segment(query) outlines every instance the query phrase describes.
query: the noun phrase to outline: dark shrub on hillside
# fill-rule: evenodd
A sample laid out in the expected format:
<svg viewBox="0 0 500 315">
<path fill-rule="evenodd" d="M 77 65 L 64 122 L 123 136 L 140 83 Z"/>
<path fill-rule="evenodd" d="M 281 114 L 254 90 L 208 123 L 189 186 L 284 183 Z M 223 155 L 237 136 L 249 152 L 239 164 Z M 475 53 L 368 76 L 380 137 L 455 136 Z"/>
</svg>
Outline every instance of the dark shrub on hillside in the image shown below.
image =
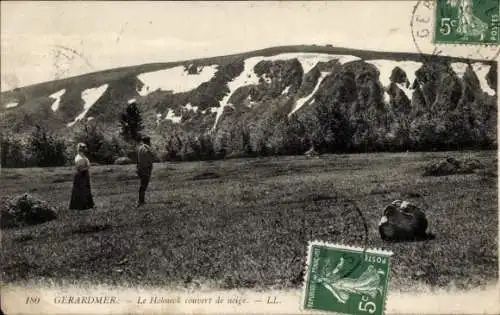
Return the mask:
<svg viewBox="0 0 500 315">
<path fill-rule="evenodd" d="M 216 158 L 216 154 L 214 149 L 213 138 L 210 134 L 204 134 L 197 137 L 196 141 L 193 141 L 193 147 L 196 155 L 200 159 L 204 160 L 208 160 Z"/>
<path fill-rule="evenodd" d="M 141 113 L 136 103 L 128 104 L 125 110 L 121 115 L 120 119 L 121 129 L 121 134 L 123 138 L 127 141 L 131 141 L 133 140 L 138 141 L 140 136 L 140 132 L 143 128 L 143 122 Z"/>
<path fill-rule="evenodd" d="M 116 158 L 126 155 L 124 145 L 115 137 L 105 136 L 104 131 L 102 131 L 96 123 L 85 123 L 79 133 L 74 138 L 75 142 L 82 142 L 86 144 L 88 149 L 87 155 L 92 162 L 96 162 L 102 164 L 113 164 Z"/>
<path fill-rule="evenodd" d="M 214 142 L 214 138 L 215 136 L 209 133 L 200 134 L 194 133 L 180 132 L 175 134 L 167 135 L 160 139 L 154 151 L 156 155 L 156 162 L 171 161 L 212 160 L 224 157 L 223 152 L 217 152 Z"/>
<path fill-rule="evenodd" d="M 36 126 L 29 140 L 28 149 L 33 160 L 34 165 L 39 167 L 58 166 L 62 166 L 66 164 L 66 153 L 65 155 L 66 145 L 63 139 L 57 139 L 53 136 L 49 134 L 47 130 L 39 126 Z"/>
<path fill-rule="evenodd" d="M 22 144 L 21 140 L 11 135 L 3 135 L 0 139 L 0 163 L 1 167 L 9 168 L 12 167 L 14 168 L 19 167 L 26 167 L 29 163 L 25 145 Z"/>
<path fill-rule="evenodd" d="M 350 143 L 349 142 L 353 135 L 353 131 L 349 121 L 339 110 L 339 105 L 330 105 L 317 102 L 319 103 L 316 109 L 316 116 L 319 122 L 318 128 L 314 133 L 314 143 L 320 150 L 322 149 L 330 152 L 343 151 L 349 148 Z"/>
<path fill-rule="evenodd" d="M 407 74 L 399 67 L 397 66 L 391 71 L 390 81 L 396 83 L 407 83 Z M 412 84 L 412 82 L 408 82 L 410 84 Z"/>
<path fill-rule="evenodd" d="M 185 70 L 188 74 L 189 75 L 194 75 L 198 74 L 203 70 L 203 66 L 199 66 L 194 64 L 189 64 L 191 65 L 184 65 L 184 72 Z"/>
<path fill-rule="evenodd" d="M 182 146 L 179 153 L 178 154 L 181 160 L 186 161 L 199 160 L 200 158 L 199 154 L 201 145 L 199 140 L 196 136 L 192 135 L 188 135 L 184 138 L 182 142 Z"/>
<path fill-rule="evenodd" d="M 230 92 L 227 83 L 232 80 L 244 70 L 244 64 L 243 60 L 238 60 L 228 64 L 219 66 L 218 69 L 213 78 L 208 81 L 203 83 L 196 89 L 192 92 L 189 98 L 189 102 L 194 106 L 196 106 L 202 109 L 206 109 L 210 107 L 219 107 L 219 101 L 222 100 L 225 95 Z"/>
<path fill-rule="evenodd" d="M 6 201 L 2 204 L 0 224 L 2 228 L 7 228 L 38 224 L 53 220 L 57 218 L 57 214 L 55 208 L 50 206 L 44 201 L 25 193 L 25 194 L 18 196 Z"/>
<path fill-rule="evenodd" d="M 102 144 L 99 149 L 95 154 L 95 161 L 101 164 L 109 164 L 113 163 L 116 158 L 121 156 L 125 154 L 125 149 L 121 146 L 119 141 L 114 137 L 110 139 L 105 136 Z"/>
</svg>

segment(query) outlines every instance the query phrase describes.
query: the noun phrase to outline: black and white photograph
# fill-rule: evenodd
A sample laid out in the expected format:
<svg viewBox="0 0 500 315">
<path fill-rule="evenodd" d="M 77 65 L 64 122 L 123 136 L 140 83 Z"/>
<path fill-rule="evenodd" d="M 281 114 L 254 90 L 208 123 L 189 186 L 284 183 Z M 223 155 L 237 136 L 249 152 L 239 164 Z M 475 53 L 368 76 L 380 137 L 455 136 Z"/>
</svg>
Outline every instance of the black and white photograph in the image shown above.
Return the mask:
<svg viewBox="0 0 500 315">
<path fill-rule="evenodd" d="M 435 11 L 442 2 L 455 12 L 455 1 L 355 1 L 164 2 L 160 1 L 1 1 L 0 196 L 2 310 L 6 314 L 73 311 L 91 313 L 115 307 L 128 312 L 246 313 L 300 312 L 300 293 L 304 285 L 308 243 L 315 241 L 391 251 L 386 314 L 476 311 L 486 314 L 500 312 L 498 292 L 498 249 L 499 229 L 497 169 L 498 42 L 492 45 L 435 43 Z M 120 288 L 190 293 L 186 298 L 164 293 L 152 303 L 154 293 L 121 297 Z M 117 287 L 113 294 L 94 293 L 83 296 L 69 291 L 80 288 Z M 199 292 L 216 292 L 229 306 L 217 306 L 215 297 L 203 299 Z M 260 298 L 235 298 L 233 292 L 250 292 Z M 40 295 L 23 295 L 21 288 L 38 290 Z"/>
</svg>

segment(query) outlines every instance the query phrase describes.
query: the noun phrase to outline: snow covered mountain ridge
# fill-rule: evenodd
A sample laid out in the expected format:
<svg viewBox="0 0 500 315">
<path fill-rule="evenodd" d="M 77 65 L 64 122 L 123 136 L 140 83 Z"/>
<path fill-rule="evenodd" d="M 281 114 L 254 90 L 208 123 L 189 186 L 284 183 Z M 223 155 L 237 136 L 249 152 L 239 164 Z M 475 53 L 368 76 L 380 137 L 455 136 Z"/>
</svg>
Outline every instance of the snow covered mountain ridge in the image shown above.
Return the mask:
<svg viewBox="0 0 500 315">
<path fill-rule="evenodd" d="M 297 119 L 306 124 L 315 124 L 318 106 L 336 108 L 349 119 L 370 113 L 375 116 L 389 112 L 406 117 L 413 121 L 423 115 L 435 114 L 490 104 L 496 108 L 497 62 L 411 54 L 359 51 L 340 48 L 312 46 L 290 46 L 234 55 L 166 64 L 156 64 L 110 70 L 18 89 L 1 93 L 0 116 L 0 127 L 23 130 L 31 119 L 46 123 L 51 129 L 66 130 L 90 119 L 110 125 L 116 125 L 118 118 L 130 99 L 136 99 L 149 129 L 153 132 L 167 126 L 172 130 L 199 133 L 226 132 L 236 126 L 269 130 L 269 117 L 279 116 L 281 120 Z M 478 119 L 491 119 L 489 115 Z"/>
</svg>

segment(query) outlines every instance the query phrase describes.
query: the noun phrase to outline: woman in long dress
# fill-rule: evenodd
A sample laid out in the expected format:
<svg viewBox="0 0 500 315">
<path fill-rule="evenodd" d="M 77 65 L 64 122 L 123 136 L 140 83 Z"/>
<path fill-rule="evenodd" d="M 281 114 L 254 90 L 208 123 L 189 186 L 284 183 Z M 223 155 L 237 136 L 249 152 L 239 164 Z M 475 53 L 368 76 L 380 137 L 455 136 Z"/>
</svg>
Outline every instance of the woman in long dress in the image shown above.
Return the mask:
<svg viewBox="0 0 500 315">
<path fill-rule="evenodd" d="M 77 147 L 77 154 L 75 158 L 75 172 L 72 191 L 70 204 L 69 208 L 77 210 L 84 210 L 94 208 L 94 203 L 92 194 L 91 190 L 89 169 L 90 167 L 90 163 L 88 159 L 85 155 L 86 145 L 80 142 Z"/>
</svg>

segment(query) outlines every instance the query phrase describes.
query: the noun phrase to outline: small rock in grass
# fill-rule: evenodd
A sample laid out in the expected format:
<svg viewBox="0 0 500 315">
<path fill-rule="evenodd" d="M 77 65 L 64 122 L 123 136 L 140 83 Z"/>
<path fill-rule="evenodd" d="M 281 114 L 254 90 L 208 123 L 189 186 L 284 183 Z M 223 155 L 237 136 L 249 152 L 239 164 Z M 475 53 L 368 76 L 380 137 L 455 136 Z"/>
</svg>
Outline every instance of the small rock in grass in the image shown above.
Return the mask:
<svg viewBox="0 0 500 315">
<path fill-rule="evenodd" d="M 128 157 L 120 157 L 116 159 L 115 158 L 114 164 L 119 165 L 124 165 L 131 164 L 134 162 Z"/>
</svg>

